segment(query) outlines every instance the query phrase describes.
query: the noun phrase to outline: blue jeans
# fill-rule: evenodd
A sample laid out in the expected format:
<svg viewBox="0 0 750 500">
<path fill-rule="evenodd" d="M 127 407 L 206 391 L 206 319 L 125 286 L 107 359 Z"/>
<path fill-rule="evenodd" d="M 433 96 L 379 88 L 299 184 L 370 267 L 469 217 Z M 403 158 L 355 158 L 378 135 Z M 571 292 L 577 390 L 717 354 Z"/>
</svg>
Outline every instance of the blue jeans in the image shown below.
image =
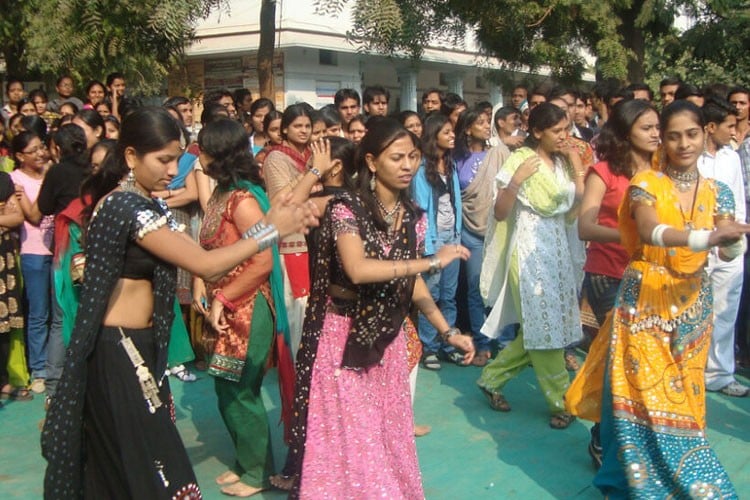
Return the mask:
<svg viewBox="0 0 750 500">
<path fill-rule="evenodd" d="M 433 299 L 450 326 L 454 326 L 457 315 L 457 308 L 455 299 L 460 266 L 460 260 L 455 260 L 434 275 L 423 274 L 423 277 Z M 423 344 L 425 354 L 438 353 L 442 347 L 443 352 L 450 352 L 454 350 L 451 346 L 443 346 L 437 331 L 420 312 L 418 319 L 418 330 L 420 339 Z M 452 231 L 438 233 L 438 243 L 436 247 L 436 251 L 448 244 L 458 244 L 458 237 Z"/>
<path fill-rule="evenodd" d="M 52 273 L 51 269 L 52 261 L 52 256 L 44 255 L 21 254 L 21 267 L 23 278 L 27 309 L 27 345 L 29 357 L 29 367 L 32 379 L 39 378 L 46 378 L 47 345 L 48 337 L 48 325 L 50 318 L 51 295 L 53 291 Z"/>
<path fill-rule="evenodd" d="M 51 317 L 52 315 L 49 331 L 47 347 L 47 356 L 45 386 L 47 392 L 47 396 L 51 397 L 55 394 L 57 385 L 62 374 L 65 358 L 65 347 L 63 342 L 62 327 L 62 310 L 57 300 L 54 284 L 53 282 L 51 297 Z"/>
<path fill-rule="evenodd" d="M 479 286 L 483 255 L 484 238 L 464 228 L 461 235 L 461 242 L 471 253 L 469 259 L 463 263 L 465 271 L 467 287 L 467 295 L 466 300 L 469 324 L 477 353 L 478 352 L 491 350 L 491 339 L 480 332 L 486 318 L 484 301 L 481 296 Z"/>
</svg>

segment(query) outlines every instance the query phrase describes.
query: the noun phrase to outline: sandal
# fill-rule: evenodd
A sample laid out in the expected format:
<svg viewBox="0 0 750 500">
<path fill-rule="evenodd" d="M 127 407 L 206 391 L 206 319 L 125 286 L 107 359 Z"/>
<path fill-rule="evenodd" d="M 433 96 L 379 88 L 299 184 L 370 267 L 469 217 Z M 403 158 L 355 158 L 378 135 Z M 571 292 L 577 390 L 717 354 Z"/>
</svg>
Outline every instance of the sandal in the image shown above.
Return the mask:
<svg viewBox="0 0 750 500">
<path fill-rule="evenodd" d="M 269 481 L 273 487 L 282 491 L 291 491 L 294 485 L 296 478 L 293 476 L 287 476 L 283 474 L 277 474 L 269 477 Z"/>
<path fill-rule="evenodd" d="M 550 419 L 549 424 L 551 428 L 558 430 L 566 429 L 575 421 L 576 417 L 568 413 L 564 412 L 553 415 Z"/>
<path fill-rule="evenodd" d="M 440 370 L 441 366 L 440 362 L 437 357 L 434 353 L 430 353 L 425 355 L 422 361 L 424 368 L 435 371 Z"/>
<path fill-rule="evenodd" d="M 183 382 L 193 382 L 197 380 L 197 377 L 193 374 L 183 365 L 180 365 L 172 369 L 171 373 L 177 378 Z"/>
<path fill-rule="evenodd" d="M 571 350 L 566 350 L 564 356 L 566 366 L 566 370 L 574 372 L 577 372 L 580 368 L 579 362 L 575 352 Z"/>
<path fill-rule="evenodd" d="M 490 391 L 481 386 L 479 387 L 482 392 L 487 398 L 490 406 L 493 410 L 503 412 L 507 412 L 511 411 L 511 407 L 507 401 L 502 394 L 495 392 Z"/>
<path fill-rule="evenodd" d="M 29 390 L 25 388 L 19 387 L 13 389 L 9 391 L 2 391 L 0 394 L 0 399 L 6 400 L 21 401 L 29 401 L 33 400 L 33 396 Z"/>
</svg>

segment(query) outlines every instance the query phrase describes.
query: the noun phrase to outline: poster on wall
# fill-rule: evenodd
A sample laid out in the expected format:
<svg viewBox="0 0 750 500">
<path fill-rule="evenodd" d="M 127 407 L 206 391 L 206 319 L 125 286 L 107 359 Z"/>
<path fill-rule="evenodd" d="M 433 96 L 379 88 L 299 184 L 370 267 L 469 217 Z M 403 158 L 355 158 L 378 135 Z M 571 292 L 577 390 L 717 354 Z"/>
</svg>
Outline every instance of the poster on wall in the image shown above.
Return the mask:
<svg viewBox="0 0 750 500">
<path fill-rule="evenodd" d="M 328 81 L 316 81 L 316 101 L 315 108 L 319 109 L 324 106 L 333 103 L 335 94 L 340 88 L 340 82 Z"/>
</svg>

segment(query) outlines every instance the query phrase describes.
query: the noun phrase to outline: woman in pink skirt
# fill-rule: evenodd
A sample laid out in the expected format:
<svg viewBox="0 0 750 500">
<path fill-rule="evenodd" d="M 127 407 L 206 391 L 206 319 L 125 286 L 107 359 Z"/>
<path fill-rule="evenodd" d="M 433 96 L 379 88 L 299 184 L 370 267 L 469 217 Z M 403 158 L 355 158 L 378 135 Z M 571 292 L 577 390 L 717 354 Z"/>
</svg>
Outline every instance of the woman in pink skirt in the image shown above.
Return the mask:
<svg viewBox="0 0 750 500">
<path fill-rule="evenodd" d="M 310 251 L 314 252 L 311 300 L 307 308 L 301 348 L 297 358 L 296 417 L 285 475 L 296 482 L 291 497 L 314 498 L 420 498 L 424 497 L 415 446 L 405 335 L 401 332 L 412 302 L 427 316 L 448 343 L 465 352 L 464 363 L 470 363 L 474 355 L 473 341 L 446 323 L 419 274 L 434 273 L 457 258 L 466 259 L 470 253 L 460 245 L 444 246 L 433 258 L 418 259 L 424 239 L 425 222 L 420 210 L 411 201 L 408 190 L 419 156 L 411 135 L 395 120 L 382 119 L 369 130 L 358 150 L 358 190 L 333 197 Z"/>
</svg>

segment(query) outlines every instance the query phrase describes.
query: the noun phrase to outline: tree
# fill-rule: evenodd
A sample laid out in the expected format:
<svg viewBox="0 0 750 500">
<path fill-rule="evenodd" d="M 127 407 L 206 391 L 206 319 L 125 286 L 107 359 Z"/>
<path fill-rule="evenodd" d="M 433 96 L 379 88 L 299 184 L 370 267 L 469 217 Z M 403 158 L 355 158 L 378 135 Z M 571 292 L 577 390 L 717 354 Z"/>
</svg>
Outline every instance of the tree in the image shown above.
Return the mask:
<svg viewBox="0 0 750 500">
<path fill-rule="evenodd" d="M 447 41 L 461 44 L 466 28 L 461 21 L 450 15 L 443 2 L 436 0 L 355 0 L 352 16 L 352 28 L 346 35 L 362 52 L 370 52 L 389 57 L 406 58 L 416 65 L 421 58 L 425 49 L 429 44 Z M 348 0 L 314 0 L 317 12 L 331 16 L 340 14 Z"/>
<path fill-rule="evenodd" d="M 691 27 L 677 37 L 673 37 L 670 44 L 666 44 L 665 61 L 671 68 L 677 65 L 684 66 L 686 70 L 683 76 L 689 82 L 700 85 L 716 82 L 734 83 L 750 86 L 750 2 L 746 0 L 709 0 L 693 12 L 695 21 Z"/>
<path fill-rule="evenodd" d="M 275 94 L 273 70 L 274 56 L 274 49 L 276 29 L 276 0 L 262 0 L 260 15 L 260 41 L 258 50 L 257 65 L 260 92 L 261 96 L 275 101 Z"/>
<path fill-rule="evenodd" d="M 5 60 L 8 74 L 16 76 L 27 73 L 24 60 L 25 44 L 23 33 L 28 23 L 29 15 L 33 8 L 32 2 L 19 2 L 15 0 L 0 0 L 0 12 L 2 12 L 2 16 L 0 16 L 0 52 Z"/>
<path fill-rule="evenodd" d="M 23 30 L 19 39 L 22 43 L 13 55 L 20 62 L 17 71 L 25 74 L 29 69 L 52 75 L 67 73 L 81 80 L 93 77 L 102 77 L 110 72 L 119 71 L 126 75 L 130 87 L 145 93 L 157 92 L 172 66 L 182 59 L 186 45 L 194 36 L 194 22 L 222 4 L 222 0 L 29 0 L 25 2 L 3 2 L 11 4 L 3 11 L 3 15 L 16 16 Z"/>
</svg>

